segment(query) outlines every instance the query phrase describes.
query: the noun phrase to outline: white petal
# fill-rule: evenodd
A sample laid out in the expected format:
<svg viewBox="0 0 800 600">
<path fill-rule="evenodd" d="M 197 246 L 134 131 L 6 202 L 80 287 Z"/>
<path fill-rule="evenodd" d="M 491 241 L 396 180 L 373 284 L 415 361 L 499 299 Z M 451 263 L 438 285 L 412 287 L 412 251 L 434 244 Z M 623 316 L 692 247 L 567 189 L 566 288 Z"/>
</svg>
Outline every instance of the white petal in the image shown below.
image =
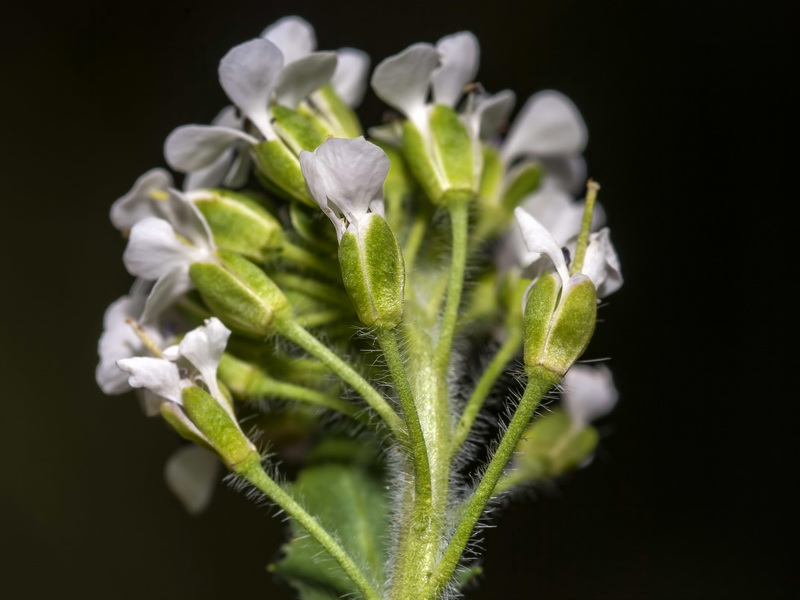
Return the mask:
<svg viewBox="0 0 800 600">
<path fill-rule="evenodd" d="M 219 76 L 221 85 L 230 99 L 253 123 L 267 139 L 274 139 L 274 135 L 271 127 L 268 106 L 279 75 L 284 65 L 283 55 L 277 46 L 268 40 L 259 38 L 244 43 L 234 47 L 224 56 L 219 65 Z"/>
<path fill-rule="evenodd" d="M 454 107 L 463 94 L 465 86 L 473 81 L 477 73 L 479 61 L 479 44 L 477 38 L 470 32 L 461 32 L 444 37 L 437 42 L 436 49 L 440 57 L 440 66 L 432 73 L 431 80 L 433 91 L 433 98 L 436 103 Z"/>
<path fill-rule="evenodd" d="M 126 231 L 132 228 L 135 223 L 149 216 L 163 217 L 158 208 L 158 202 L 153 200 L 152 192 L 164 192 L 174 184 L 171 176 L 166 170 L 159 168 L 149 170 L 137 179 L 130 191 L 113 203 L 110 213 L 110 219 L 115 228 L 121 231 Z"/>
<path fill-rule="evenodd" d="M 219 319 L 215 318 L 206 319 L 205 324 L 187 333 L 180 344 L 180 354 L 187 360 L 199 371 L 211 394 L 223 407 L 228 408 L 228 403 L 223 400 L 217 381 L 217 369 L 231 332 Z"/>
<path fill-rule="evenodd" d="M 580 229 L 583 216 L 583 205 L 578 203 L 554 182 L 546 179 L 539 190 L 526 197 L 520 206 L 537 220 L 542 226 L 546 228 L 560 246 L 565 246 L 577 233 Z"/>
<path fill-rule="evenodd" d="M 289 107 L 294 108 L 314 91 L 330 82 L 336 68 L 336 54 L 332 52 L 318 52 L 300 59 L 288 65 L 283 69 L 278 77 L 275 89 L 276 100 L 278 104 Z"/>
<path fill-rule="evenodd" d="M 539 158 L 545 170 L 545 177 L 552 179 L 563 189 L 577 197 L 585 194 L 587 183 L 587 171 L 586 162 L 582 155 L 576 154 L 574 155 L 557 157 L 557 158 Z"/>
<path fill-rule="evenodd" d="M 481 140 L 489 140 L 499 133 L 503 126 L 507 123 L 515 102 L 515 95 L 513 91 L 509 90 L 504 90 L 496 94 L 478 98 L 474 111 L 475 129 Z"/>
<path fill-rule="evenodd" d="M 130 376 L 128 380 L 131 387 L 138 388 L 144 387 L 166 400 L 177 404 L 181 404 L 181 387 L 179 369 L 174 363 L 160 358 L 146 357 L 133 357 L 119 360 L 117 365 Z"/>
<path fill-rule="evenodd" d="M 514 212 L 525 244 L 528 250 L 533 253 L 545 254 L 551 260 L 562 280 L 562 285 L 569 280 L 569 274 L 564 256 L 561 247 L 544 226 L 540 224 L 537 220 L 522 208 L 517 207 Z"/>
<path fill-rule="evenodd" d="M 107 309 L 104 316 L 104 330 L 98 342 L 98 354 L 100 359 L 96 369 L 96 381 L 103 392 L 107 394 L 120 394 L 129 390 L 128 377 L 116 364 L 117 360 L 130 357 L 142 351 L 143 345 L 125 319 L 139 317 L 141 307 L 134 306 L 135 302 L 128 296 L 123 296 L 111 304 Z"/>
<path fill-rule="evenodd" d="M 620 288 L 623 282 L 619 260 L 610 238 L 610 232 L 608 228 L 604 228 L 598 232 L 590 235 L 590 239 L 586 252 L 582 272 L 590 278 L 596 286 L 598 298 L 604 298 Z"/>
<path fill-rule="evenodd" d="M 157 322 L 161 315 L 178 300 L 181 296 L 194 287 L 189 275 L 189 264 L 181 264 L 164 274 L 156 283 L 147 299 L 141 319 L 142 324 L 148 324 Z"/>
<path fill-rule="evenodd" d="M 618 393 L 614 385 L 611 371 L 605 366 L 593 367 L 577 364 L 570 369 L 565 376 L 562 383 L 564 389 L 563 400 L 564 406 L 576 428 L 581 428 L 610 412 L 618 401 Z"/>
<path fill-rule="evenodd" d="M 218 156 L 216 160 L 203 168 L 187 173 L 183 187 L 186 192 L 191 190 L 215 188 L 221 186 L 231 170 L 236 153 L 231 146 Z"/>
<path fill-rule="evenodd" d="M 301 160 L 301 168 L 309 184 L 309 189 L 316 202 L 321 205 L 333 203 L 345 216 L 349 223 L 356 223 L 367 214 L 372 202 L 383 197 L 383 184 L 389 170 L 390 162 L 385 153 L 377 146 L 360 137 L 355 139 L 334 138 L 327 140 L 316 149 L 311 157 Z"/>
<path fill-rule="evenodd" d="M 190 514 L 199 514 L 207 508 L 210 502 L 221 472 L 221 463 L 219 458 L 212 452 L 198 445 L 190 445 L 181 448 L 172 454 L 165 466 L 164 476 L 168 487 L 176 496 Z"/>
<path fill-rule="evenodd" d="M 141 221 L 132 228 L 127 246 L 123 255 L 123 261 L 129 272 L 133 275 L 153 280 L 160 278 L 177 267 L 201 260 L 206 256 L 207 252 L 200 248 L 182 243 L 176 236 L 173 227 L 164 220 L 150 217 Z"/>
<path fill-rule="evenodd" d="M 261 33 L 261 37 L 275 44 L 280 50 L 284 57 L 285 65 L 311 54 L 316 48 L 317 43 L 313 27 L 305 20 L 297 16 L 287 16 L 277 21 L 268 27 Z"/>
<path fill-rule="evenodd" d="M 299 155 L 299 161 L 309 194 L 318 205 L 323 212 L 331 221 L 336 229 L 338 239 L 340 240 L 345 230 L 346 226 L 342 217 L 334 211 L 332 206 L 328 203 L 327 186 L 324 168 L 313 152 L 305 151 L 301 151 Z"/>
<path fill-rule="evenodd" d="M 218 126 L 196 125 L 184 125 L 173 130 L 168 136 L 164 145 L 164 155 L 168 165 L 177 171 L 186 173 L 197 171 L 215 163 L 226 151 L 239 142 L 243 141 L 248 144 L 253 145 L 257 144 L 258 140 L 240 130 Z"/>
<path fill-rule="evenodd" d="M 421 131 L 427 131 L 426 109 L 428 92 L 430 87 L 431 77 L 439 62 L 439 54 L 431 44 L 417 43 L 398 54 L 384 60 L 375 69 L 372 76 L 371 85 L 376 94 L 385 102 L 402 113 L 414 122 Z"/>
<path fill-rule="evenodd" d="M 352 48 L 342 48 L 337 51 L 337 65 L 331 81 L 333 88 L 342 100 L 351 107 L 357 107 L 361 102 L 366 90 L 370 58 L 365 52 Z"/>
<path fill-rule="evenodd" d="M 534 95 L 528 100 L 515 120 L 503 146 L 502 152 L 505 160 L 510 163 L 515 157 L 528 155 L 550 157 L 578 154 L 582 152 L 587 142 L 588 134 L 584 121 L 572 101 L 562 94 L 551 90 L 545 90 Z"/>
</svg>

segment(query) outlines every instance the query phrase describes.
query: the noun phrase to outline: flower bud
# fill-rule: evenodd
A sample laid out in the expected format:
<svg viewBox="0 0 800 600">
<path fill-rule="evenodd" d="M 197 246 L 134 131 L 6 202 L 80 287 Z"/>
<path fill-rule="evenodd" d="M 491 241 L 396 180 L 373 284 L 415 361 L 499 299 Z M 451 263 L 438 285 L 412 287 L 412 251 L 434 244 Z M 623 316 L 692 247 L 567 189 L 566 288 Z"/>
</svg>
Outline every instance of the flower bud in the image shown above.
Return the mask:
<svg viewBox="0 0 800 600">
<path fill-rule="evenodd" d="M 265 336 L 271 333 L 273 320 L 277 315 L 288 313 L 291 309 L 285 296 L 273 281 L 259 267 L 240 255 L 233 252 L 219 250 L 218 254 L 221 260 L 217 262 L 202 262 L 192 264 L 189 271 L 190 277 L 206 303 L 219 319 L 229 327 L 243 333 L 258 336 Z"/>
<path fill-rule="evenodd" d="M 188 386 L 182 392 L 182 404 L 188 416 L 196 427 L 203 434 L 210 444 L 231 469 L 257 452 L 251 441 L 244 435 L 239 426 L 225 409 L 207 392 L 196 386 Z"/>
<path fill-rule="evenodd" d="M 405 274 L 402 254 L 398 241 L 385 219 L 379 215 L 370 212 L 365 220 L 356 227 L 352 226 L 345 231 L 341 238 L 338 255 L 344 284 L 362 323 L 369 326 L 391 329 L 397 325 L 402 317 Z"/>
<path fill-rule="evenodd" d="M 569 279 L 562 290 L 559 276 L 553 272 L 547 272 L 538 278 L 532 285 L 525 303 L 524 324 L 524 361 L 527 372 L 539 366 L 563 377 L 575 361 L 582 355 L 593 334 L 596 320 L 596 290 L 591 280 L 583 274 L 576 274 Z"/>
<path fill-rule="evenodd" d="M 516 452 L 516 465 L 519 472 L 518 478 L 530 481 L 556 477 L 580 466 L 591 456 L 597 445 L 599 436 L 596 429 L 590 425 L 576 430 L 568 416 L 563 410 L 557 409 L 552 412 L 538 417 L 523 435 Z"/>
<path fill-rule="evenodd" d="M 263 262 L 279 248 L 283 240 L 283 231 L 280 222 L 260 204 L 246 195 L 226 190 L 216 190 L 193 201 L 199 209 L 211 228 L 216 245 L 220 248 L 236 252 L 256 262 Z"/>
<path fill-rule="evenodd" d="M 453 190 L 472 192 L 459 197 L 467 198 L 477 191 L 476 163 L 479 157 L 475 156 L 472 138 L 454 110 L 444 105 L 435 105 L 430 112 L 428 140 L 411 121 L 406 121 L 403 126 L 403 151 L 411 170 L 428 196 L 434 204 L 442 204 L 446 202 L 444 196 L 446 192 Z"/>
</svg>

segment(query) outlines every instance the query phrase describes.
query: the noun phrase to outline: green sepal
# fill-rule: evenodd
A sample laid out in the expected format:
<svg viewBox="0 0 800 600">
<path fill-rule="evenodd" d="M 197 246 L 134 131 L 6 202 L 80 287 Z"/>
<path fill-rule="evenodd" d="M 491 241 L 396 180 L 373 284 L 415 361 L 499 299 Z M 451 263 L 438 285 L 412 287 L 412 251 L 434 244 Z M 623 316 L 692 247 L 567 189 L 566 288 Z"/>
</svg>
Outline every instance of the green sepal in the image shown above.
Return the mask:
<svg viewBox="0 0 800 600">
<path fill-rule="evenodd" d="M 330 83 L 322 87 L 313 94 L 312 100 L 315 107 L 334 128 L 331 133 L 337 137 L 355 138 L 364 134 L 359 120 L 354 110 L 342 100 Z"/>
<path fill-rule="evenodd" d="M 432 202 L 439 203 L 447 184 L 439 166 L 434 163 L 426 141 L 421 133 L 411 121 L 407 120 L 403 124 L 403 154 L 410 169 L 422 189 Z"/>
<path fill-rule="evenodd" d="M 584 352 L 593 334 L 596 321 L 596 290 L 591 280 L 583 274 L 572 275 L 559 296 L 560 279 L 554 272 L 541 275 L 531 288 L 526 302 L 524 338 L 524 358 L 526 371 L 540 366 L 562 377 Z"/>
<path fill-rule="evenodd" d="M 389 520 L 382 482 L 364 469 L 351 465 L 331 463 L 304 468 L 291 488 L 292 495 L 302 499 L 304 507 L 329 531 L 335 532 L 342 546 L 364 570 L 368 578 L 379 585 L 384 579 L 383 568 Z M 293 521 L 290 521 L 295 538 L 283 547 L 285 558 L 270 566 L 270 570 L 286 579 L 299 590 L 304 600 L 350 597 L 358 597 L 358 592 L 351 581 L 333 560 L 318 560 L 325 554 L 321 546 Z"/>
<path fill-rule="evenodd" d="M 527 370 L 542 364 L 547 341 L 550 330 L 552 317 L 558 302 L 561 284 L 559 276 L 553 272 L 547 272 L 538 277 L 529 289 L 524 308 L 524 329 L 523 333 L 524 363 Z"/>
<path fill-rule="evenodd" d="M 196 200 L 195 204 L 205 217 L 211 229 L 218 247 L 239 253 L 254 261 L 263 262 L 279 248 L 283 240 L 283 231 L 280 222 L 268 211 L 256 201 L 245 195 L 225 190 L 212 190 L 209 196 Z"/>
<path fill-rule="evenodd" d="M 171 402 L 163 402 L 159 407 L 160 416 L 182 437 L 187 440 L 207 448 L 213 451 L 206 440 L 200 436 L 187 425 L 186 421 L 188 418 L 181 407 Z"/>
<path fill-rule="evenodd" d="M 483 146 L 483 153 L 482 169 L 478 192 L 481 206 L 487 208 L 497 208 L 497 198 L 499 198 L 502 192 L 503 183 L 505 172 L 505 164 L 499 153 L 495 148 L 488 146 Z"/>
<path fill-rule="evenodd" d="M 189 270 L 189 274 L 204 301 L 219 319 L 234 331 L 262 337 L 271 334 L 274 316 L 287 314 L 291 309 L 285 296 L 263 270 L 239 254 L 223 250 L 217 250 L 220 262 L 210 263 L 193 263 Z"/>
<path fill-rule="evenodd" d="M 570 278 L 556 312 L 553 317 L 553 322 L 546 348 L 546 368 L 563 376 L 586 349 L 594 332 L 596 322 L 597 302 L 596 288 L 590 278 L 582 274 L 576 274 Z"/>
<path fill-rule="evenodd" d="M 516 462 L 518 473 L 515 473 L 515 480 L 535 481 L 557 477 L 580 466 L 592 455 L 599 441 L 597 430 L 590 425 L 576 431 L 567 413 L 561 409 L 557 409 L 536 419 L 523 435 L 516 452 Z"/>
<path fill-rule="evenodd" d="M 357 233 L 349 229 L 343 234 L 339 247 L 339 259 L 343 282 L 361 322 L 366 325 L 381 328 L 394 328 L 402 318 L 405 274 L 402 252 L 394 233 L 384 218 L 376 214 L 369 215 L 366 225 L 360 224 Z"/>
<path fill-rule="evenodd" d="M 275 104 L 271 109 L 273 127 L 280 137 L 297 156 L 302 150 L 314 151 L 331 133 L 325 125 L 309 114 L 307 110 L 302 111 Z"/>
<path fill-rule="evenodd" d="M 526 196 L 537 190 L 540 186 L 543 172 L 540 164 L 536 162 L 527 162 L 514 167 L 505 177 L 506 183 L 504 187 L 502 198 L 502 206 L 505 214 L 510 218 L 514 210 Z"/>
<path fill-rule="evenodd" d="M 317 206 L 308 194 L 306 186 L 297 155 L 281 140 L 273 140 L 263 142 L 252 147 L 252 152 L 258 172 L 264 178 L 275 188 L 281 190 L 286 197 L 297 200 L 311 206 Z"/>
<path fill-rule="evenodd" d="M 474 151 L 472 138 L 456 112 L 448 106 L 437 104 L 432 108 L 429 119 L 433 149 L 449 188 L 476 191 L 476 172 Z"/>
<path fill-rule="evenodd" d="M 204 390 L 196 386 L 189 386 L 182 391 L 182 398 L 184 409 L 191 420 L 207 439 L 214 449 L 231 469 L 242 463 L 257 451 L 252 443 L 241 430 L 238 424 L 224 408 L 209 394 Z"/>
</svg>

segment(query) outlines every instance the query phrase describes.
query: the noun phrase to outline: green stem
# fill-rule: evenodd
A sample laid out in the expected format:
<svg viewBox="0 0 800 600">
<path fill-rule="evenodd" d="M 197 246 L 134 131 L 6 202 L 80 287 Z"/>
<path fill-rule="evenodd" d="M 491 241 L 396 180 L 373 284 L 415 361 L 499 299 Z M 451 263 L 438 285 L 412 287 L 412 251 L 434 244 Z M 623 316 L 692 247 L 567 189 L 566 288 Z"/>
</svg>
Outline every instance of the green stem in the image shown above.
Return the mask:
<svg viewBox="0 0 800 600">
<path fill-rule="evenodd" d="M 352 319 L 352 313 L 345 313 L 337 309 L 332 309 L 319 312 L 296 316 L 296 321 L 305 328 L 314 328 L 323 326 L 338 322 L 339 323 Z"/>
<path fill-rule="evenodd" d="M 281 318 L 275 320 L 275 326 L 278 333 L 307 351 L 323 363 L 362 396 L 367 403 L 383 420 L 397 438 L 403 440 L 407 437 L 401 419 L 376 389 L 351 367 L 294 320 L 290 318 Z"/>
<path fill-rule="evenodd" d="M 417 213 L 407 237 L 403 250 L 403 257 L 406 270 L 408 271 L 412 269 L 418 252 L 423 240 L 428 221 L 428 211 L 421 208 Z"/>
<path fill-rule="evenodd" d="M 394 331 L 378 328 L 376 333 L 394 382 L 408 429 L 415 469 L 415 488 L 417 500 L 422 503 L 431 503 L 431 474 L 427 448 L 414 397 L 402 357 L 400 353 Z"/>
<path fill-rule="evenodd" d="M 459 524 L 442 557 L 440 562 L 431 578 L 424 598 L 432 600 L 438 598 L 450 580 L 457 566 L 474 528 L 488 503 L 501 476 L 529 422 L 544 395 L 560 381 L 560 377 L 542 367 L 534 367 L 528 374 L 528 384 L 512 419 L 496 451 L 475 492 L 466 505 L 461 516 Z"/>
<path fill-rule="evenodd" d="M 295 401 L 331 409 L 364 424 L 368 424 L 368 420 L 360 414 L 358 408 L 352 404 L 340 399 L 309 388 L 269 378 L 261 378 L 247 389 L 248 397 L 244 398 L 245 401 L 255 398 L 265 397 Z"/>
<path fill-rule="evenodd" d="M 336 305 L 344 309 L 352 311 L 352 302 L 345 292 L 341 288 L 310 279 L 303 276 L 292 273 L 279 271 L 270 273 L 271 278 L 279 287 L 303 293 L 308 296 L 322 301 L 329 305 Z"/>
<path fill-rule="evenodd" d="M 482 375 L 467 403 L 454 433 L 451 443 L 450 452 L 452 458 L 456 454 L 468 436 L 474 422 L 497 379 L 504 371 L 507 364 L 517 353 L 522 340 L 522 332 L 520 328 L 512 328 L 509 332 L 508 338 L 500 348 Z"/>
<path fill-rule="evenodd" d="M 440 331 L 434 359 L 434 367 L 438 375 L 444 379 L 450 361 L 450 357 L 457 321 L 463 286 L 466 262 L 468 235 L 468 202 L 462 200 L 450 202 L 449 209 L 451 218 L 452 236 L 452 250 L 450 272 L 444 311 L 442 318 Z"/>
<path fill-rule="evenodd" d="M 594 208 L 599 187 L 597 183 L 590 179 L 587 184 L 587 191 L 581 227 L 576 245 L 576 250 L 570 271 L 570 275 L 581 272 L 590 235 Z"/>
<path fill-rule="evenodd" d="M 273 480 L 264 470 L 257 455 L 254 456 L 235 468 L 236 474 L 245 479 L 262 492 L 291 517 L 313 537 L 336 561 L 346 574 L 353 582 L 362 594 L 365 600 L 380 600 L 379 593 L 363 572 L 348 553 L 331 535 L 324 527 Z"/>
</svg>

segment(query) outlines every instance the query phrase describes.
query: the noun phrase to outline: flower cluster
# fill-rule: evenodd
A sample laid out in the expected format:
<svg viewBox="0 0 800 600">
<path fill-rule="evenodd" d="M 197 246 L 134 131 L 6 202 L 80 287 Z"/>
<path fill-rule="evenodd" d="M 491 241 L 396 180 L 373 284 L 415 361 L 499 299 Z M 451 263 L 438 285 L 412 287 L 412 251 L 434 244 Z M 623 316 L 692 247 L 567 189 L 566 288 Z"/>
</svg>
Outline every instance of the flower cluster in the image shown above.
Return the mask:
<svg viewBox="0 0 800 600">
<path fill-rule="evenodd" d="M 473 33 L 461 32 L 412 46 L 370 68 L 368 55 L 353 48 L 319 52 L 313 27 L 300 17 L 286 17 L 228 52 L 219 63 L 219 83 L 230 101 L 209 124 L 179 125 L 166 139 L 163 158 L 174 173 L 158 167 L 142 175 L 111 208 L 111 223 L 128 238 L 122 262 L 135 280 L 129 293 L 108 306 L 99 345 L 98 386 L 109 395 L 138 389 L 147 415 L 159 415 L 194 446 L 179 450 L 166 468 L 169 484 L 191 512 L 207 506 L 220 464 L 268 496 L 313 538 L 307 551 L 328 551 L 336 564 L 295 566 L 302 553 L 296 548 L 275 567 L 302 592 L 323 588 L 331 596 L 438 598 L 457 589 L 455 574 L 482 510 L 503 492 L 550 479 L 588 462 L 599 439 L 590 422 L 611 410 L 617 398 L 609 369 L 577 364 L 594 332 L 598 301 L 622 286 L 620 265 L 582 155 L 589 136 L 576 106 L 561 93 L 548 89 L 532 95 L 509 124 L 516 97 L 509 89 L 491 95 L 478 84 L 480 45 Z M 299 452 L 285 440 L 299 436 L 350 447 L 333 453 L 341 479 L 381 481 L 357 486 L 367 505 L 385 508 L 347 518 L 364 520 L 362 533 L 349 538 L 345 527 L 311 514 L 264 471 L 253 434 L 280 453 Z M 519 357 L 525 365 L 525 390 L 497 444 L 478 422 L 490 396 L 514 398 L 520 392 L 495 385 Z M 340 498 L 306 454 L 300 453 L 302 491 L 310 505 L 324 486 L 327 501 L 345 511 L 352 503 Z M 397 113 L 379 126 L 364 129 L 354 111 L 369 88 Z M 546 394 L 561 391 L 565 410 L 531 420 Z M 495 447 L 488 468 L 477 476 L 467 470 L 476 447 Z M 360 563 L 358 539 L 374 529 L 376 560 Z M 247 435 L 239 425 L 244 414 L 252 425 Z M 464 366 L 487 364 L 481 373 Z"/>
</svg>

